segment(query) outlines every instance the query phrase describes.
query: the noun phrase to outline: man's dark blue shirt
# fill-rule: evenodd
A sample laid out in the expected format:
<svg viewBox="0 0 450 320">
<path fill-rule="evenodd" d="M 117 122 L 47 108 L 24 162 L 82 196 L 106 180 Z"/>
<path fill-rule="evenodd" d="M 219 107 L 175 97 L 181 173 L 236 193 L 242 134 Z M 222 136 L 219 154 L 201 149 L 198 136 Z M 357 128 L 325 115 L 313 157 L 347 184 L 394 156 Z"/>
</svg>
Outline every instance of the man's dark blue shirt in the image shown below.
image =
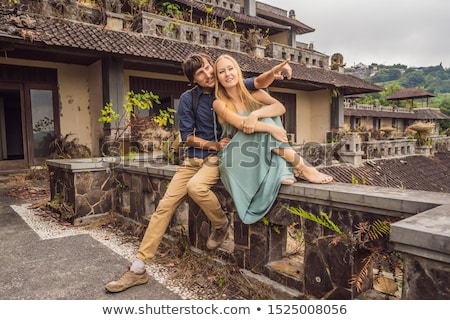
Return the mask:
<svg viewBox="0 0 450 320">
<path fill-rule="evenodd" d="M 213 110 L 212 104 L 215 98 L 214 93 L 208 94 L 203 93 L 201 87 L 198 86 L 193 89 L 194 90 L 193 94 L 198 96 L 198 106 L 194 117 L 193 101 L 191 91 L 191 90 L 188 90 L 181 95 L 177 112 L 179 121 L 178 125 L 181 135 L 182 140 L 185 141 L 188 136 L 193 135 L 208 141 L 218 141 L 221 139 L 222 129 L 218 121 L 217 116 Z M 194 157 L 205 158 L 210 154 L 216 154 L 216 151 L 196 148 L 192 147 L 188 147 L 185 152 L 185 157 Z M 253 78 L 245 79 L 244 82 L 248 90 L 252 91 L 256 89 L 254 86 L 254 76 Z"/>
</svg>

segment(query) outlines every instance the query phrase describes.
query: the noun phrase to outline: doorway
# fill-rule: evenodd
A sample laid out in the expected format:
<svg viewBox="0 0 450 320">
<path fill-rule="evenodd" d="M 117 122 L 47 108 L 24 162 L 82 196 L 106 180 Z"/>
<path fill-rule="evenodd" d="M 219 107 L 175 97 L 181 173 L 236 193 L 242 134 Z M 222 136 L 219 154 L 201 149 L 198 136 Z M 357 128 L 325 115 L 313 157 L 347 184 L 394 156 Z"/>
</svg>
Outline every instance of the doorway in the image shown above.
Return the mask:
<svg viewBox="0 0 450 320">
<path fill-rule="evenodd" d="M 0 65 L 0 69 L 5 69 L 0 71 L 0 171 L 28 169 L 33 166 L 40 166 L 50 156 L 50 143 L 59 131 L 58 110 L 56 84 L 56 72 L 52 69 L 37 68 L 7 65 Z"/>
<path fill-rule="evenodd" d="M 289 139 L 291 143 L 296 143 L 296 135 L 297 131 L 296 124 L 296 96 L 295 94 L 276 92 L 269 92 L 273 97 L 278 100 L 284 105 L 286 109 L 286 113 L 281 116 L 282 123 L 288 134 Z"/>
<path fill-rule="evenodd" d="M 3 84 L 4 85 L 0 85 L 0 170 L 6 170 L 23 169 L 27 167 L 24 143 L 24 138 L 22 122 L 23 115 L 21 101 L 21 93 L 20 86 Z"/>
</svg>

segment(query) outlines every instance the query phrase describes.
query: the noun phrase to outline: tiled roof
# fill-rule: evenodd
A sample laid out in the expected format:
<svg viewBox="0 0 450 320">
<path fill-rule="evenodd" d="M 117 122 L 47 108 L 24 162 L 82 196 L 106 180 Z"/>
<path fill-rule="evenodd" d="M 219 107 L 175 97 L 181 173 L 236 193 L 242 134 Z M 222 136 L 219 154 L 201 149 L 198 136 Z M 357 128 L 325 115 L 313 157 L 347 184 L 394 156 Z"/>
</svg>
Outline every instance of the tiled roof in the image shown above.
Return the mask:
<svg viewBox="0 0 450 320">
<path fill-rule="evenodd" d="M 412 88 L 406 88 L 402 89 L 397 92 L 385 97 L 386 100 L 405 100 L 409 99 L 418 98 L 435 97 L 436 95 L 428 92 L 423 89 L 416 87 Z"/>
<path fill-rule="evenodd" d="M 417 115 L 417 119 L 421 120 L 432 119 L 450 119 L 450 116 L 447 115 L 443 113 L 439 110 L 435 108 L 429 109 L 431 108 L 421 108 L 419 109 L 415 109 L 414 111 Z"/>
<path fill-rule="evenodd" d="M 263 28 L 271 28 L 281 30 L 289 30 L 289 26 L 288 26 L 256 16 L 249 16 L 245 14 L 236 12 L 216 6 L 210 5 L 214 7 L 213 8 L 210 15 L 214 17 L 216 16 L 221 18 L 225 18 L 229 16 L 233 17 L 237 23 L 245 24 Z M 188 0 L 174 0 L 174 1 L 193 8 L 204 13 L 206 17 L 207 10 L 205 4 L 201 2 Z"/>
<path fill-rule="evenodd" d="M 344 116 L 371 117 L 386 118 L 411 119 L 420 120 L 443 119 L 450 119 L 450 117 L 444 114 L 435 108 L 429 109 L 416 109 L 411 112 L 403 112 L 385 111 L 369 110 L 348 108 L 344 108 Z"/>
<path fill-rule="evenodd" d="M 103 54 L 112 54 L 136 60 L 137 57 L 141 63 L 151 63 L 157 60 L 169 62 L 175 62 L 179 65 L 188 55 L 197 52 L 204 52 L 215 58 L 224 53 L 230 53 L 229 50 L 204 46 L 190 42 L 185 42 L 156 37 L 128 31 L 117 31 L 105 29 L 104 27 L 75 21 L 50 17 L 23 15 L 18 16 L 10 15 L 0 11 L 0 41 L 24 45 L 29 48 L 33 47 L 42 50 L 65 50 L 66 54 L 89 54 L 99 56 Z M 384 89 L 359 78 L 329 70 L 318 68 L 310 68 L 303 65 L 292 63 L 291 66 L 293 70 L 292 86 L 307 86 L 311 89 L 332 88 L 338 88 L 342 94 L 347 94 L 382 91 Z M 268 58 L 256 58 L 241 52 L 231 52 L 231 53 L 239 62 L 243 72 L 251 74 L 258 74 L 270 69 L 281 61 Z"/>
<path fill-rule="evenodd" d="M 271 11 L 265 10 L 257 6 L 256 12 L 259 16 L 279 22 L 283 24 L 287 24 L 293 27 L 295 27 L 296 33 L 299 35 L 315 31 L 316 30 L 312 28 L 295 19 L 291 18 L 287 16 L 283 16 Z M 265 5 L 266 7 L 270 7 L 271 6 Z"/>
<path fill-rule="evenodd" d="M 376 186 L 403 189 L 428 191 L 450 193 L 450 151 L 440 152 L 428 157 L 421 155 L 411 156 L 402 158 L 373 160 L 366 162 L 361 167 L 356 167 L 349 165 L 343 165 L 320 168 L 320 171 L 334 176 L 334 181 L 344 183 L 352 183 L 352 179 L 362 185 Z"/>
</svg>

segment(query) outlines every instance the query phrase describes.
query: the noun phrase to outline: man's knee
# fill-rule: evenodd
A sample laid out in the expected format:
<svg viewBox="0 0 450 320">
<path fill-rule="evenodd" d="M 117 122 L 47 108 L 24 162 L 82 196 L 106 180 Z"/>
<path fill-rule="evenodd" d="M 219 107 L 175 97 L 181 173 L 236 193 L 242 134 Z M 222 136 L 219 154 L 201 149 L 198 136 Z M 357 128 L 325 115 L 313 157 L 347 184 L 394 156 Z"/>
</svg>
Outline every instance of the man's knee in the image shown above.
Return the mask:
<svg viewBox="0 0 450 320">
<path fill-rule="evenodd" d="M 189 181 L 186 187 L 187 187 L 187 191 L 189 196 L 194 199 L 208 191 L 208 187 L 195 181 Z"/>
</svg>

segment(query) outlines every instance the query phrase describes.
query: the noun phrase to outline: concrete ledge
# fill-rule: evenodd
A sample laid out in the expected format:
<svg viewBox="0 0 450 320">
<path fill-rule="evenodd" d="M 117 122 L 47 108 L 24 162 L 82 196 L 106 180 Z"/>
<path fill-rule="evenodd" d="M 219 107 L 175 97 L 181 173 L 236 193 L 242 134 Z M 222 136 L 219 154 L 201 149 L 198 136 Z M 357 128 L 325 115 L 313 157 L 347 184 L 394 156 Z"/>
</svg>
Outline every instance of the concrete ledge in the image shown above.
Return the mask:
<svg viewBox="0 0 450 320">
<path fill-rule="evenodd" d="M 412 190 L 396 189 L 372 186 L 347 184 L 334 182 L 330 184 L 321 185 L 304 182 L 300 182 L 289 186 L 282 186 L 279 195 L 280 198 L 302 201 L 309 201 L 314 198 L 314 202 L 335 207 L 345 208 L 351 210 L 361 210 L 372 213 L 393 216 L 399 218 L 406 218 L 412 215 L 443 205 L 450 204 L 450 194 Z"/>
<path fill-rule="evenodd" d="M 403 220 L 393 223 L 391 229 L 390 240 L 395 243 L 395 249 L 401 251 L 418 256 L 450 264 L 450 205 L 447 204 L 425 211 Z"/>
<path fill-rule="evenodd" d="M 70 170 L 74 172 L 91 171 L 105 170 L 110 167 L 111 163 L 118 161 L 116 157 L 109 157 L 107 158 L 99 157 L 97 158 L 90 158 L 68 159 L 51 159 L 47 160 L 47 165 L 51 165 L 51 166 L 65 169 Z"/>
</svg>

